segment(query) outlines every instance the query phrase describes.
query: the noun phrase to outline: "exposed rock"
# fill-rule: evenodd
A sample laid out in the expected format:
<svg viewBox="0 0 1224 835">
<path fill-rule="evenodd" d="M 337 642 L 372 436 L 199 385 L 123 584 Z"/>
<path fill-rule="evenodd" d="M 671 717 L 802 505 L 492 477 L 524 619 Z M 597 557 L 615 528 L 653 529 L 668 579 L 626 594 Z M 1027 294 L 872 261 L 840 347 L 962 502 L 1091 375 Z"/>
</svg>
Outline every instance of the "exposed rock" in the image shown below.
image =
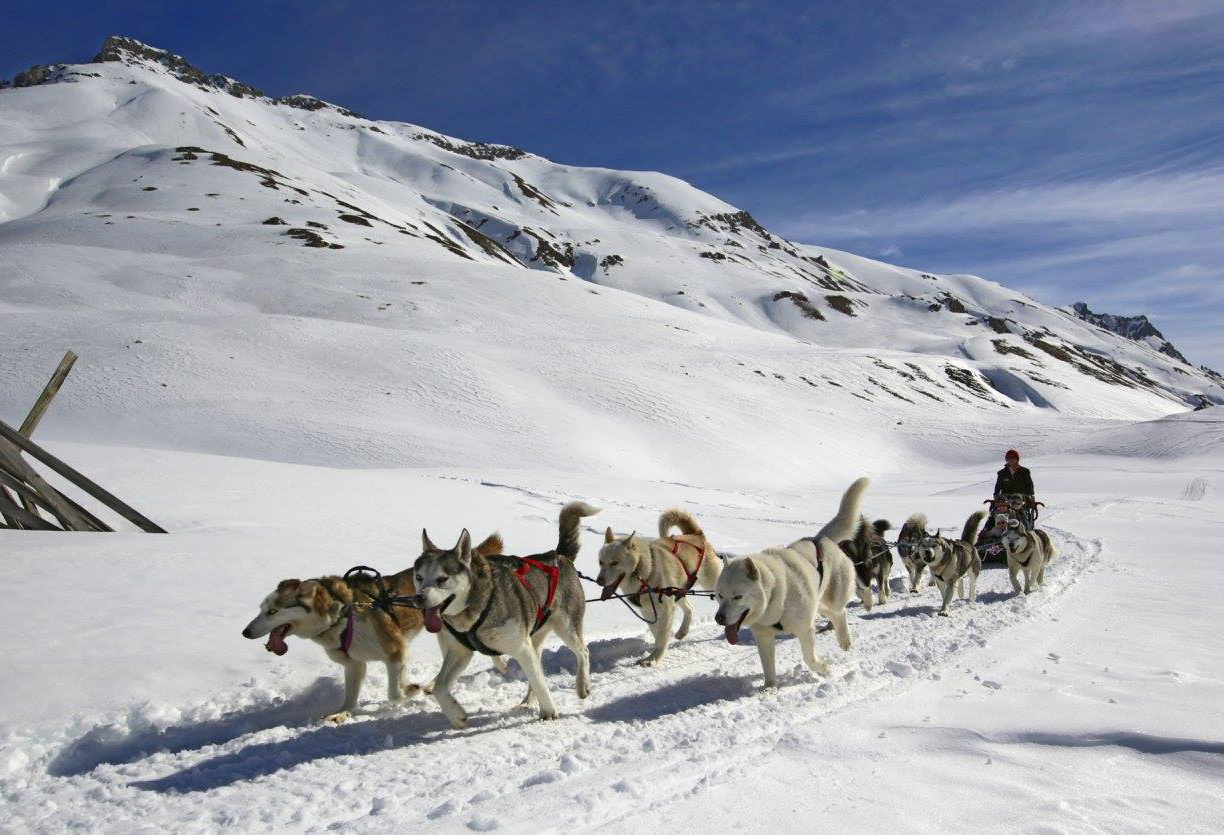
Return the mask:
<svg viewBox="0 0 1224 835">
<path fill-rule="evenodd" d="M 778 301 L 785 299 L 789 299 L 801 312 L 805 318 L 822 321 L 826 318 L 815 305 L 814 306 L 805 294 L 794 291 L 779 291 L 773 295 L 773 300 Z"/>
<path fill-rule="evenodd" d="M 1150 321 L 1145 315 L 1127 316 L 1119 316 L 1111 314 L 1093 313 L 1085 302 L 1075 302 L 1071 308 L 1075 315 L 1081 319 L 1109 331 L 1148 345 L 1156 350 L 1185 364 L 1190 365 L 1189 361 L 1176 349 Z"/>
</svg>

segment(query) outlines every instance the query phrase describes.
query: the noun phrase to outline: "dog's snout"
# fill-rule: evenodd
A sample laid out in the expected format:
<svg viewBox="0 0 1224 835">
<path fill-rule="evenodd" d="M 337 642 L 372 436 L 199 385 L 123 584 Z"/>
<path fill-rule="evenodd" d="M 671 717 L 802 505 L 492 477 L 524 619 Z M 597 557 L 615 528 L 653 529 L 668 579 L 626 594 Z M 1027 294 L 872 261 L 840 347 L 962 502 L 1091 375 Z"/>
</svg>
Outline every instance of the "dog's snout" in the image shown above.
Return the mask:
<svg viewBox="0 0 1224 835">
<path fill-rule="evenodd" d="M 726 618 L 723 612 L 721 610 L 716 613 L 715 617 L 715 621 L 717 625 L 724 626 L 726 625 Z"/>
<path fill-rule="evenodd" d="M 249 639 L 253 639 L 252 630 L 248 624 L 248 627 L 244 628 L 242 632 L 242 637 Z"/>
</svg>

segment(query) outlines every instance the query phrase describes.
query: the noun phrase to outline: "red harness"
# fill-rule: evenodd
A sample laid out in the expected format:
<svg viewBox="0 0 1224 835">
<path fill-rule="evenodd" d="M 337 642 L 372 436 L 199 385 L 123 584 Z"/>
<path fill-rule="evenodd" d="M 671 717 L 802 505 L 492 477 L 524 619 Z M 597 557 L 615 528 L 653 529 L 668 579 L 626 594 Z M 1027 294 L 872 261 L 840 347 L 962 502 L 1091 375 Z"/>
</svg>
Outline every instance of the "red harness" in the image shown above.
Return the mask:
<svg viewBox="0 0 1224 835">
<path fill-rule="evenodd" d="M 527 579 L 527 574 L 533 569 L 544 572 L 548 578 L 548 589 L 546 599 L 542 606 L 537 602 L 536 623 L 531 631 L 532 635 L 541 628 L 547 621 L 551 614 L 559 579 L 560 568 L 555 564 L 546 563 L 529 557 L 520 557 L 514 573 L 532 598 L 536 598 Z"/>
<path fill-rule="evenodd" d="M 706 553 L 706 546 L 674 538 L 670 553 L 677 558 L 686 576 L 686 585 L 681 588 L 674 587 L 670 588 L 656 589 L 663 595 L 669 595 L 674 597 L 678 600 L 692 590 L 697 581 L 699 572 Z M 681 544 L 687 545 L 697 551 L 698 558 L 695 568 L 690 572 L 683 560 L 679 555 L 679 548 Z M 646 582 L 639 578 L 640 586 L 638 594 L 646 593 L 650 588 Z"/>
</svg>

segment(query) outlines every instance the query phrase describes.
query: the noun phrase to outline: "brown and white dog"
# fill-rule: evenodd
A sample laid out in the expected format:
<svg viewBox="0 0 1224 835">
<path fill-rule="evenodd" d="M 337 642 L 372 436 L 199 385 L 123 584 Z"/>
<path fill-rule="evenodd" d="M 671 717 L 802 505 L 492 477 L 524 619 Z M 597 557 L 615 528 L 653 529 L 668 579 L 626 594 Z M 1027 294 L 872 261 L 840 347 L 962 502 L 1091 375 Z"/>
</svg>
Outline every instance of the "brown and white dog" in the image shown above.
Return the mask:
<svg viewBox="0 0 1224 835">
<path fill-rule="evenodd" d="M 942 596 L 942 604 L 937 614 L 941 616 L 949 616 L 949 608 L 954 595 L 957 590 L 971 602 L 976 601 L 976 584 L 982 568 L 981 558 L 975 547 L 978 532 L 988 512 L 981 510 L 970 516 L 966 522 L 959 540 L 950 540 L 940 536 L 927 536 L 915 550 L 916 557 L 929 568 Z M 965 579 L 967 575 L 969 580 L 968 595 L 965 594 Z"/>
<path fill-rule="evenodd" d="M 408 645 L 423 629 L 423 615 L 419 609 L 400 606 L 392 607 L 390 614 L 371 604 L 378 592 L 377 586 L 370 576 L 358 575 L 348 579 L 332 575 L 305 580 L 285 579 L 261 602 L 259 614 L 241 632 L 248 640 L 267 636 L 266 650 L 282 657 L 288 650 L 285 638 L 295 636 L 311 640 L 323 647 L 328 657 L 343 667 L 345 676 L 345 697 L 340 709 L 323 717 L 326 722 L 339 723 L 348 720 L 355 711 L 368 663 L 375 662 L 385 663 L 388 680 L 388 701 L 394 704 L 420 689 L 418 685 L 407 685 L 404 678 L 408 660 Z M 394 596 L 411 596 L 416 594 L 411 568 L 383 578 L 387 592 Z M 499 534 L 492 534 L 476 548 L 482 555 L 502 554 L 503 542 Z M 506 662 L 498 657 L 494 663 L 504 672 Z"/>
<path fill-rule="evenodd" d="M 682 622 L 674 637 L 677 641 L 686 637 L 694 613 L 686 596 L 680 596 L 678 601 L 664 594 L 641 594 L 643 588 L 683 588 L 697 586 L 706 591 L 713 590 L 722 567 L 722 561 L 697 521 L 685 510 L 674 508 L 662 513 L 658 521 L 658 538 L 637 537 L 636 532 L 618 538 L 609 526 L 605 533 L 605 543 L 598 554 L 599 570 L 596 582 L 603 587 L 602 599 L 608 599 L 618 592 L 629 596 L 630 602 L 639 607 L 650 607 L 651 614 L 658 613 L 651 625 L 654 645 L 649 655 L 637 663 L 649 667 L 657 666 L 662 660 L 672 639 L 672 630 L 677 605 L 683 613 Z M 679 528 L 680 533 L 673 535 L 672 528 Z"/>
<path fill-rule="evenodd" d="M 889 578 L 892 570 L 893 562 L 891 551 L 883 534 L 892 527 L 889 521 L 881 519 L 871 522 L 862 516 L 853 537 L 839 543 L 842 550 L 851 560 L 855 567 L 857 595 L 866 611 L 872 611 L 872 582 L 877 585 L 877 598 L 879 605 L 884 605 L 890 598 Z"/>
</svg>

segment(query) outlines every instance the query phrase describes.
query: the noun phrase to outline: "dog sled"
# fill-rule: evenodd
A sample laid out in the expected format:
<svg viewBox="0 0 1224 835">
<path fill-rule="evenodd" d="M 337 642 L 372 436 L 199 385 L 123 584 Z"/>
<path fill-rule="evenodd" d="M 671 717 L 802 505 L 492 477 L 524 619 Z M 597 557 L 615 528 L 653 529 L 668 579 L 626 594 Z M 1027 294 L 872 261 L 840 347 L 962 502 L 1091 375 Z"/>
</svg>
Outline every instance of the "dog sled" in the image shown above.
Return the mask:
<svg viewBox="0 0 1224 835">
<path fill-rule="evenodd" d="M 975 545 L 983 562 L 993 561 L 1000 562 L 1006 561 L 1006 552 L 1002 543 L 1002 537 L 1007 528 L 1007 522 L 1015 518 L 1026 531 L 1033 530 L 1044 504 L 1035 501 L 1033 496 L 1021 494 L 1005 494 L 983 501 L 989 508 L 989 524 L 983 527 Z"/>
</svg>

